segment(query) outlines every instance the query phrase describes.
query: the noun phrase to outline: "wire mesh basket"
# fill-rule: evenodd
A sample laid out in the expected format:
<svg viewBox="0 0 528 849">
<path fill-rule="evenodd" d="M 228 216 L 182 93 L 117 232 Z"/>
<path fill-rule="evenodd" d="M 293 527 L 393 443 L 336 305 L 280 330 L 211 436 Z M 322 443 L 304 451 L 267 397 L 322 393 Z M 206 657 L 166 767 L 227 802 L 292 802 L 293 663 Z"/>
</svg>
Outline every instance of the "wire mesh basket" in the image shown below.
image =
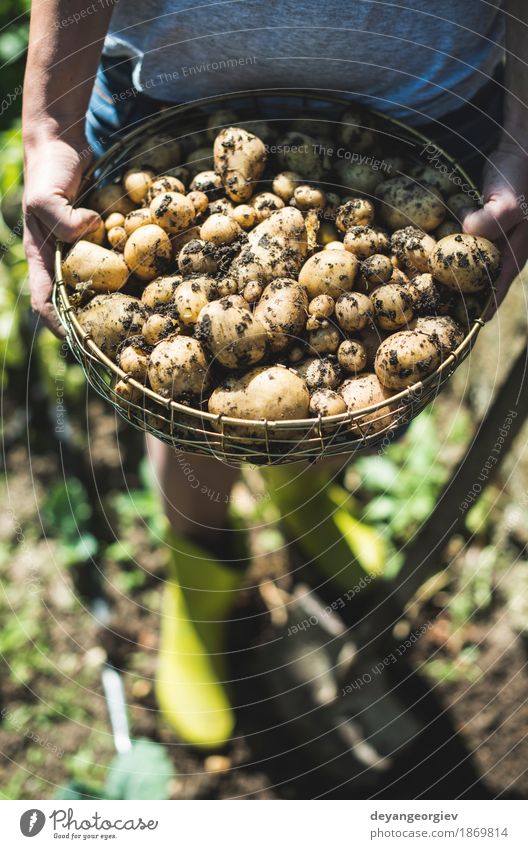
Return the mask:
<svg viewBox="0 0 528 849">
<path fill-rule="evenodd" d="M 483 304 L 481 314 L 470 322 L 463 342 L 428 377 L 385 400 L 361 409 L 337 415 L 284 421 L 238 419 L 210 413 L 164 397 L 130 377 L 102 352 L 78 322 L 62 274 L 63 244 L 57 242 L 53 300 L 74 356 L 82 366 L 90 385 L 112 404 L 119 415 L 139 429 L 153 434 L 179 451 L 212 456 L 232 464 L 250 463 L 261 465 L 310 461 L 346 453 L 356 453 L 393 440 L 405 427 L 437 394 L 469 352 L 482 326 L 488 304 Z M 210 128 L 206 125 L 212 112 L 219 109 L 235 109 L 241 124 L 257 133 L 263 120 L 291 130 L 305 126 L 307 119 L 315 124 L 339 126 L 341 113 L 352 104 L 342 97 L 307 91 L 285 90 L 210 98 L 193 103 L 168 107 L 118 140 L 92 167 L 85 177 L 77 201 L 81 201 L 98 183 L 117 181 L 127 167 L 137 147 L 156 149 L 161 134 L 186 146 L 191 138 L 195 149 L 211 144 Z M 361 110 L 365 123 L 393 151 L 422 164 L 418 153 L 431 142 L 413 128 L 375 112 Z M 435 160 L 447 165 L 451 173 L 476 192 L 476 188 L 470 178 L 450 156 L 435 146 Z M 113 390 L 116 380 L 127 381 L 138 400 L 126 400 Z M 316 181 L 331 190 L 343 191 L 343 186 L 326 178 Z"/>
</svg>

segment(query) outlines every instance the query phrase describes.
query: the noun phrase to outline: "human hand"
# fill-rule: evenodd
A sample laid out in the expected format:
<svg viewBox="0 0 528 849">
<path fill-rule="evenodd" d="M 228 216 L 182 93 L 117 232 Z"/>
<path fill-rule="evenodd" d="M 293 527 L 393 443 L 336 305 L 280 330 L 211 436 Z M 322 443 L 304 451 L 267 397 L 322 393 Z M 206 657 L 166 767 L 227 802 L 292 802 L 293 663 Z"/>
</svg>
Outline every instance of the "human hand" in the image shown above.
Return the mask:
<svg viewBox="0 0 528 849">
<path fill-rule="evenodd" d="M 511 284 L 522 269 L 528 257 L 528 158 L 516 144 L 504 140 L 492 155 L 485 169 L 482 194 L 484 207 L 467 215 L 463 222 L 464 232 L 477 236 L 482 236 L 495 242 L 502 253 L 502 268 L 495 286 L 495 298 L 486 318 L 491 318 L 506 296 Z"/>
<path fill-rule="evenodd" d="M 84 234 L 93 231 L 100 222 L 99 214 L 84 208 L 73 208 L 72 203 L 78 191 L 84 171 L 90 163 L 91 155 L 87 154 L 87 144 L 84 138 L 66 141 L 60 137 L 47 137 L 25 140 L 25 183 L 23 203 L 24 223 L 24 246 L 28 263 L 29 279 L 32 306 L 47 327 L 57 336 L 63 337 L 64 333 L 51 302 L 53 278 L 55 238 L 71 243 Z"/>
</svg>

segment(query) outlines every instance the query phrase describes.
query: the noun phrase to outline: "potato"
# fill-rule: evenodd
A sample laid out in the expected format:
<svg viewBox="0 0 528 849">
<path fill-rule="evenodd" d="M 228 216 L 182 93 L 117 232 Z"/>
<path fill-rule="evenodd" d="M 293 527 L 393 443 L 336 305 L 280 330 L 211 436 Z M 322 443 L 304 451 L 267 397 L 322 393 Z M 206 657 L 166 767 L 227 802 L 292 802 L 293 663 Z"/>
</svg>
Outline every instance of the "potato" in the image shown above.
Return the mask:
<svg viewBox="0 0 528 849">
<path fill-rule="evenodd" d="M 204 215 L 208 210 L 209 205 L 209 201 L 208 197 L 204 192 L 200 191 L 192 191 L 187 195 L 187 199 L 191 202 L 193 206 L 195 211 L 196 217 Z"/>
<path fill-rule="evenodd" d="M 360 259 L 365 259 L 375 254 L 380 254 L 387 253 L 390 249 L 390 240 L 386 232 L 379 228 L 361 225 L 357 225 L 348 229 L 344 238 L 343 245 L 347 251 L 351 252 Z"/>
<path fill-rule="evenodd" d="M 370 289 L 388 282 L 391 278 L 393 271 L 393 267 L 390 258 L 382 254 L 374 254 L 362 261 L 360 266 L 362 275 Z"/>
<path fill-rule="evenodd" d="M 232 216 L 239 226 L 245 230 L 250 230 L 257 222 L 257 217 L 256 210 L 251 206 L 247 204 L 241 204 L 234 207 L 231 213 Z"/>
<path fill-rule="evenodd" d="M 276 352 L 283 350 L 301 335 L 305 324 L 308 305 L 308 299 L 305 289 L 294 280 L 284 278 L 275 280 L 265 288 L 254 312 L 254 318 L 267 331 L 271 350 Z"/>
<path fill-rule="evenodd" d="M 208 275 L 214 275 L 218 268 L 218 264 L 215 254 L 215 245 L 211 242 L 200 239 L 194 239 L 183 246 L 178 256 L 178 267 L 181 273 L 185 275 L 196 273 Z"/>
<path fill-rule="evenodd" d="M 492 284 L 496 279 L 500 271 L 501 261 L 500 253 L 493 243 L 481 237 L 477 237 L 464 234 L 458 234 L 443 238 L 437 244 L 430 256 L 429 262 L 430 270 L 434 277 L 446 286 L 464 293 L 471 293 L 476 292 Z"/>
<path fill-rule="evenodd" d="M 219 129 L 235 124 L 238 120 L 238 117 L 234 111 L 229 109 L 218 109 L 209 116 L 207 123 L 207 138 L 213 141 L 218 133 Z"/>
<path fill-rule="evenodd" d="M 298 184 L 302 181 L 302 177 L 295 172 L 289 171 L 278 173 L 278 175 L 273 179 L 272 186 L 273 193 L 282 199 L 284 203 L 288 203 L 294 195 L 295 190 Z"/>
<path fill-rule="evenodd" d="M 238 278 L 229 274 L 217 281 L 216 286 L 216 297 L 226 297 L 232 295 L 243 294 L 246 290 L 248 286 L 252 286 L 254 284 L 262 291 L 264 284 L 260 284 L 257 280 L 250 281 L 245 284 L 241 283 Z"/>
<path fill-rule="evenodd" d="M 215 289 L 215 281 L 206 275 L 202 275 L 185 280 L 176 286 L 174 293 L 175 314 L 183 328 L 191 328 L 196 322 L 201 311 L 209 302 L 213 296 Z"/>
<path fill-rule="evenodd" d="M 352 289 L 359 264 L 357 258 L 348 251 L 322 251 L 309 258 L 302 267 L 299 274 L 299 282 L 306 288 L 310 300 L 321 294 L 327 294 L 335 299 L 345 291 Z"/>
<path fill-rule="evenodd" d="M 329 242 L 325 243 L 324 248 L 326 250 L 344 250 L 344 243 L 337 240 L 334 240 Z"/>
<path fill-rule="evenodd" d="M 151 202 L 149 208 L 152 214 L 154 222 L 164 229 L 167 233 L 176 234 L 188 228 L 192 223 L 196 214 L 195 209 L 189 198 L 184 195 L 174 192 L 165 192 L 167 193 L 157 195 Z"/>
<path fill-rule="evenodd" d="M 214 143 L 214 162 L 215 170 L 220 177 L 226 193 L 232 200 L 238 203 L 247 201 L 252 195 L 256 184 L 263 172 L 266 162 L 266 148 L 259 138 L 243 129 L 230 127 L 223 130 L 216 136 Z"/>
<path fill-rule="evenodd" d="M 484 304 L 481 297 L 474 295 L 466 295 L 462 297 L 455 299 L 451 305 L 451 309 L 454 317 L 464 328 L 468 328 L 475 319 L 481 316 Z"/>
<path fill-rule="evenodd" d="M 471 198 L 466 194 L 461 192 L 453 195 L 448 199 L 447 206 L 450 213 L 457 221 L 462 222 L 466 216 L 478 209 L 478 205 L 475 199 Z"/>
<path fill-rule="evenodd" d="M 166 232 L 160 227 L 154 224 L 148 224 L 137 229 L 129 236 L 124 249 L 124 259 L 129 269 L 141 280 L 149 281 L 162 274 L 167 270 L 171 260 L 172 250 L 170 240 Z"/>
<path fill-rule="evenodd" d="M 408 324 L 413 319 L 413 301 L 410 293 L 406 287 L 398 284 L 389 284 L 380 287 L 373 292 L 371 297 L 374 308 L 375 320 L 378 325 L 384 330 L 396 330 Z"/>
<path fill-rule="evenodd" d="M 125 283 L 129 275 L 129 270 L 121 254 L 80 239 L 71 249 L 62 263 L 62 271 L 64 280 L 67 285 L 74 287 L 79 284 L 89 284 L 90 288 L 97 292 L 111 292 L 119 290 Z"/>
<path fill-rule="evenodd" d="M 217 199 L 210 201 L 208 207 L 208 211 L 210 215 L 217 214 L 221 214 L 232 215 L 235 205 L 231 201 L 224 197 L 221 197 Z"/>
<path fill-rule="evenodd" d="M 329 165 L 327 157 L 321 152 L 319 143 L 313 138 L 303 133 L 294 131 L 287 134 L 277 145 L 279 153 L 279 159 L 287 172 L 294 172 L 302 178 L 312 181 L 320 181 Z"/>
<path fill-rule="evenodd" d="M 83 234 L 83 240 L 100 246 L 104 245 L 106 238 L 106 230 L 105 225 L 102 219 L 101 219 L 98 225 L 95 229 Z"/>
<path fill-rule="evenodd" d="M 410 226 L 393 232 L 391 239 L 391 246 L 394 253 L 407 269 L 415 270 L 421 273 L 429 271 L 429 258 L 436 244 L 435 239 L 430 235 L 415 227 Z"/>
<path fill-rule="evenodd" d="M 180 332 L 180 325 L 176 318 L 167 313 L 154 313 L 148 317 L 142 328 L 142 334 L 145 340 L 149 345 L 153 346 L 166 337 Z"/>
<path fill-rule="evenodd" d="M 441 169 L 422 164 L 416 164 L 410 170 L 410 175 L 421 185 L 425 187 L 433 187 L 446 197 L 455 193 L 457 188 L 455 182 L 449 178 L 448 174 L 443 173 Z"/>
<path fill-rule="evenodd" d="M 380 184 L 376 191 L 381 204 L 381 216 L 391 230 L 397 230 L 411 225 L 427 232 L 434 230 L 441 224 L 445 216 L 445 208 L 441 195 L 436 189 L 423 187 L 415 183 L 412 179 L 405 177 L 394 177 Z"/>
<path fill-rule="evenodd" d="M 112 386 L 113 391 L 115 395 L 115 402 L 121 407 L 128 409 L 128 404 L 137 404 L 140 402 L 142 395 L 141 390 L 131 385 L 127 379 L 121 379 L 115 381 Z"/>
<path fill-rule="evenodd" d="M 185 400 L 191 397 L 200 397 L 208 390 L 210 383 L 210 373 L 207 355 L 199 340 L 179 335 L 174 335 L 158 343 L 150 354 L 148 362 L 148 377 L 153 390 L 166 397 Z"/>
<path fill-rule="evenodd" d="M 185 185 L 181 180 L 171 175 L 162 175 L 154 180 L 149 187 L 144 199 L 148 206 L 156 196 L 170 192 L 185 194 Z"/>
<path fill-rule="evenodd" d="M 341 386 L 339 391 L 345 402 L 348 412 L 353 414 L 389 398 L 391 394 L 389 390 L 381 384 L 376 375 L 370 373 L 347 379 Z M 363 413 L 356 422 L 351 422 L 351 430 L 358 435 L 365 437 L 378 433 L 393 423 L 395 417 L 391 412 L 391 408 L 388 404 L 370 413 Z"/>
<path fill-rule="evenodd" d="M 128 196 L 134 204 L 138 204 L 142 202 L 155 179 L 156 176 L 154 172 L 147 169 L 130 169 L 124 174 L 123 181 L 123 186 Z"/>
<path fill-rule="evenodd" d="M 124 227 L 125 217 L 122 213 L 114 212 L 107 216 L 104 221 L 104 225 L 107 232 L 116 227 Z"/>
<path fill-rule="evenodd" d="M 218 197 L 220 192 L 222 189 L 222 181 L 219 175 L 214 170 L 204 170 L 196 174 L 190 185 L 190 191 L 199 191 L 206 194 L 210 199 Z"/>
<path fill-rule="evenodd" d="M 412 324 L 412 329 L 425 333 L 431 336 L 435 342 L 439 345 L 442 359 L 444 359 L 463 342 L 465 335 L 464 331 L 460 325 L 452 318 L 447 316 L 426 316 L 417 318 Z"/>
<path fill-rule="evenodd" d="M 213 301 L 201 309 L 195 329 L 195 335 L 209 350 L 217 362 L 226 367 L 234 369 L 253 365 L 263 358 L 266 350 L 266 330 L 253 316 L 241 296 L 233 295 Z"/>
<path fill-rule="evenodd" d="M 339 207 L 336 212 L 336 225 L 339 230 L 345 233 L 352 227 L 361 226 L 369 226 L 372 222 L 374 218 L 375 212 L 373 204 L 367 199 L 363 198 L 354 198 L 347 201 Z"/>
<path fill-rule="evenodd" d="M 337 163 L 336 170 L 344 194 L 347 190 L 355 194 L 358 192 L 372 196 L 380 182 L 385 178 L 385 174 L 371 164 L 354 162 L 350 160 L 342 160 Z"/>
<path fill-rule="evenodd" d="M 367 151 L 372 151 L 376 144 L 376 135 L 374 130 L 367 125 L 368 118 L 356 110 L 352 109 L 348 109 L 341 115 L 339 127 L 339 138 L 343 145 L 352 151 L 362 152 Z"/>
<path fill-rule="evenodd" d="M 157 133 L 157 135 L 147 136 L 134 150 L 128 161 L 129 167 L 146 167 L 151 169 L 158 174 L 162 174 L 180 163 L 181 153 L 181 147 L 179 142 L 167 133 Z"/>
<path fill-rule="evenodd" d="M 322 190 L 316 187 L 308 185 L 300 185 L 295 189 L 293 197 L 294 205 L 301 210 L 316 209 L 323 210 L 326 206 L 326 195 Z"/>
<path fill-rule="evenodd" d="M 111 294 L 97 295 L 84 307 L 80 309 L 77 315 L 78 320 L 85 332 L 89 334 L 95 343 L 107 357 L 115 358 L 118 346 L 128 337 L 139 334 L 147 315 L 147 308 L 136 298 L 116 292 Z"/>
<path fill-rule="evenodd" d="M 312 415 L 325 417 L 344 414 L 347 410 L 345 402 L 341 395 L 331 389 L 317 389 L 311 396 L 310 400 L 309 411 Z"/>
<path fill-rule="evenodd" d="M 173 301 L 174 293 L 176 286 L 182 282 L 182 277 L 178 274 L 174 275 L 161 276 L 146 285 L 142 293 L 141 300 L 148 309 L 155 310 Z"/>
<path fill-rule="evenodd" d="M 327 320 L 323 320 L 318 328 L 310 331 L 308 335 L 307 343 L 309 348 L 310 354 L 335 354 L 338 348 L 342 338 L 337 328 Z"/>
<path fill-rule="evenodd" d="M 268 218 L 248 233 L 248 241 L 232 264 L 231 271 L 234 275 L 240 274 L 245 284 L 251 279 L 264 279 L 267 283 L 273 279 L 297 276 L 307 252 L 307 235 L 303 214 L 290 206 L 275 212 Z"/>
<path fill-rule="evenodd" d="M 439 227 L 434 231 L 433 235 L 437 241 L 447 236 L 456 234 L 460 232 L 460 225 L 452 219 L 445 219 Z"/>
<path fill-rule="evenodd" d="M 317 296 L 311 300 L 308 306 L 308 313 L 318 318 L 326 318 L 331 316 L 334 312 L 335 306 L 335 302 L 333 298 L 325 293 Z"/>
<path fill-rule="evenodd" d="M 131 377 L 141 383 L 146 382 L 147 372 L 148 349 L 136 341 L 130 340 L 130 344 L 125 344 L 120 350 L 117 357 L 117 362 L 120 368 Z"/>
<path fill-rule="evenodd" d="M 211 242 L 217 246 L 231 243 L 243 232 L 241 228 L 233 218 L 224 214 L 215 214 L 208 217 L 200 229 L 200 236 L 201 240 Z"/>
<path fill-rule="evenodd" d="M 407 287 L 412 299 L 414 313 L 418 315 L 431 315 L 437 311 L 441 302 L 441 294 L 438 286 L 434 280 L 431 274 L 425 273 L 416 276 L 407 285 Z"/>
<path fill-rule="evenodd" d="M 96 211 L 103 216 L 106 217 L 115 212 L 120 213 L 125 216 L 134 209 L 134 205 L 120 185 L 113 183 L 98 187 L 90 194 L 88 201 L 88 207 Z"/>
<path fill-rule="evenodd" d="M 338 246 L 341 250 L 344 248 L 343 242 L 340 241 L 340 234 L 335 227 L 334 224 L 327 221 L 321 221 L 317 234 L 317 244 L 333 249 Z"/>
<path fill-rule="evenodd" d="M 310 399 L 309 392 L 303 379 L 293 371 L 283 366 L 258 367 L 241 376 L 231 375 L 213 391 L 208 403 L 209 413 L 243 419 L 276 421 L 307 418 Z M 263 427 L 248 428 L 245 434 L 263 437 Z M 279 432 L 287 439 L 288 431 L 283 430 Z M 240 434 L 238 427 L 234 432 Z M 272 430 L 270 435 L 275 436 Z"/>
<path fill-rule="evenodd" d="M 368 359 L 366 347 L 361 342 L 354 340 L 344 340 L 340 345 L 337 351 L 337 357 L 339 364 L 344 371 L 354 374 L 361 371 L 366 368 Z"/>
<path fill-rule="evenodd" d="M 270 217 L 272 213 L 284 207 L 284 202 L 277 196 L 270 192 L 261 192 L 253 197 L 250 201 L 250 205 L 254 208 L 257 222 L 260 223 Z"/>
<path fill-rule="evenodd" d="M 392 335 L 382 342 L 377 352 L 375 360 L 375 372 L 381 384 L 391 390 L 402 390 L 424 379 L 438 368 L 441 358 L 440 346 L 429 334 L 413 330 L 407 330 Z"/>
<path fill-rule="evenodd" d="M 341 369 L 334 355 L 321 358 L 317 357 L 311 357 L 295 367 L 295 371 L 304 379 L 308 388 L 311 392 L 322 388 L 332 389 L 336 388 L 341 382 Z"/>
<path fill-rule="evenodd" d="M 148 224 L 153 224 L 154 220 L 151 212 L 149 208 L 139 208 L 129 213 L 124 220 L 123 227 L 128 237 L 137 229 Z"/>
<path fill-rule="evenodd" d="M 256 281 L 249 281 L 244 288 L 242 293 L 244 300 L 248 303 L 254 303 L 258 302 L 262 294 L 263 290 L 263 286 Z"/>
<path fill-rule="evenodd" d="M 354 332 L 363 328 L 372 322 L 374 315 L 374 308 L 371 299 L 365 294 L 353 292 L 342 293 L 335 303 L 335 313 L 336 319 L 341 329 L 346 332 Z"/>
<path fill-rule="evenodd" d="M 192 241 L 199 239 L 200 231 L 200 226 L 194 225 L 179 233 L 175 234 L 170 234 L 170 238 L 174 256 L 178 256 L 183 247 Z"/>
</svg>

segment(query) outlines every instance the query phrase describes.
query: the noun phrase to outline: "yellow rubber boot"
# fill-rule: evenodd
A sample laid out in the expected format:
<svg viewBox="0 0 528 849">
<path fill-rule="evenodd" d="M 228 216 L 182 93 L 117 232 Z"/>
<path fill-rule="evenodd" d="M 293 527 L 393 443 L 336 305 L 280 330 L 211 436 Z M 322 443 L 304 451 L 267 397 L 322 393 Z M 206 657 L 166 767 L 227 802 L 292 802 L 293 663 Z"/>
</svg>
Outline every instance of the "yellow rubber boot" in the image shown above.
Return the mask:
<svg viewBox="0 0 528 849">
<path fill-rule="evenodd" d="M 225 686 L 226 675 L 225 648 L 226 627 L 233 607 L 233 602 L 244 575 L 243 570 L 224 566 L 204 549 L 182 537 L 170 533 L 169 542 L 173 550 L 163 595 L 160 644 L 156 685 L 158 703 L 166 719 L 183 741 L 208 749 L 221 747 L 230 737 L 234 728 L 235 718 Z"/>
</svg>

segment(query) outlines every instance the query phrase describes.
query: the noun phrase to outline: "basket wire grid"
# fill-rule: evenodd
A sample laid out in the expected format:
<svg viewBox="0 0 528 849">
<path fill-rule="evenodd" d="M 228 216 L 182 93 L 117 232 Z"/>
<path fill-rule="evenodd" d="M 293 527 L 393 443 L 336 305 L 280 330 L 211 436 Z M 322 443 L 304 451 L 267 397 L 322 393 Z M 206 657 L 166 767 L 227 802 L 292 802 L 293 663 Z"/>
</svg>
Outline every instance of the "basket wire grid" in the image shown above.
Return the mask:
<svg viewBox="0 0 528 849">
<path fill-rule="evenodd" d="M 57 241 L 53 301 L 74 356 L 81 365 L 91 386 L 114 406 L 119 415 L 139 429 L 153 434 L 179 451 L 212 456 L 232 464 L 250 463 L 260 465 L 311 461 L 340 454 L 362 452 L 391 439 L 434 398 L 469 352 L 483 324 L 490 299 L 484 305 L 480 316 L 472 322 L 463 341 L 430 376 L 385 400 L 356 411 L 331 416 L 281 421 L 239 419 L 210 413 L 164 397 L 130 377 L 104 354 L 82 327 L 77 319 L 62 276 L 63 245 Z M 340 125 L 337 116 L 352 103 L 343 97 L 314 92 L 285 90 L 210 98 L 195 103 L 169 107 L 116 142 L 92 167 L 86 174 L 78 197 L 80 201 L 99 181 L 111 182 L 121 175 L 138 143 L 157 133 L 169 132 L 172 139 L 182 142 L 199 133 L 205 133 L 208 116 L 213 109 L 235 107 L 241 123 L 250 128 L 251 123 L 263 120 L 261 104 L 273 97 L 278 115 L 271 117 L 266 113 L 265 121 L 287 122 L 289 130 L 295 126 L 295 121 L 307 121 L 306 101 L 330 107 L 336 117 L 310 115 L 309 120 Z M 369 126 L 375 126 L 377 133 L 388 136 L 395 149 L 404 150 L 407 158 L 418 160 L 416 148 L 426 146 L 430 141 L 417 131 L 379 113 L 360 110 Z M 466 184 L 477 190 L 470 178 L 447 153 L 439 150 L 439 156 Z M 128 382 L 140 401 L 128 401 L 117 395 L 112 387 L 117 380 Z M 342 185 L 322 181 L 325 185 L 343 189 Z M 292 102 L 298 105 L 297 116 L 292 115 Z"/>
</svg>

